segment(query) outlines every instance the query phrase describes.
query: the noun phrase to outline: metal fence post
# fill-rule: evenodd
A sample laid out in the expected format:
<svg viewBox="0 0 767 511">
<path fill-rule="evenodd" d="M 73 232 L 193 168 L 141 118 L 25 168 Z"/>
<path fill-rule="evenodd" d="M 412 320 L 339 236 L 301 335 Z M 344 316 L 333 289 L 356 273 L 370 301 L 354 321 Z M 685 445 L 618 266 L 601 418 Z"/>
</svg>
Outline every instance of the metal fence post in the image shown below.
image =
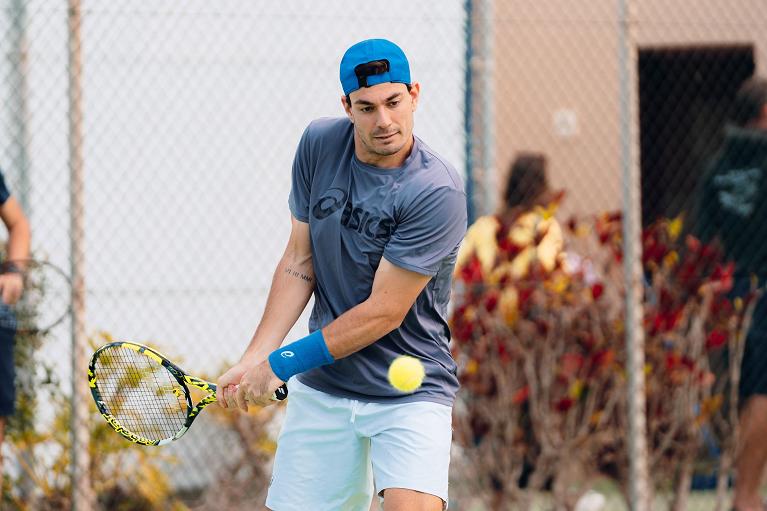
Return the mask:
<svg viewBox="0 0 767 511">
<path fill-rule="evenodd" d="M 624 275 L 626 290 L 626 334 L 628 411 L 629 501 L 630 508 L 634 511 L 646 511 L 650 509 L 645 407 L 643 304 L 643 277 L 641 261 L 641 180 L 639 164 L 637 53 L 634 34 L 635 19 L 630 0 L 618 0 L 619 46 L 620 123 L 623 211 Z"/>
<path fill-rule="evenodd" d="M 88 411 L 89 399 L 85 376 L 87 367 L 86 356 L 87 341 L 85 330 L 85 304 L 84 261 L 84 181 L 83 158 L 82 91 L 81 7 L 79 0 L 68 0 L 68 99 L 70 191 L 70 250 L 72 283 L 72 378 L 71 415 L 72 461 L 71 469 L 72 491 L 72 509 L 76 511 L 90 511 L 93 507 L 93 497 L 91 489 L 89 469 L 90 463 L 89 456 Z"/>
</svg>

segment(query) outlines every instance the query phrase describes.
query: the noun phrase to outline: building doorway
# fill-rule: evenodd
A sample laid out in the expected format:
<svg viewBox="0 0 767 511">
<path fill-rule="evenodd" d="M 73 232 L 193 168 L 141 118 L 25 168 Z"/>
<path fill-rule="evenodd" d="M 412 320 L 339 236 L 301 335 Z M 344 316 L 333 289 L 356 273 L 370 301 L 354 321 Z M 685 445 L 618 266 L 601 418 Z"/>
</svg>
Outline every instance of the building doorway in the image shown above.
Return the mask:
<svg viewBox="0 0 767 511">
<path fill-rule="evenodd" d="M 642 191 L 642 218 L 644 226 L 660 217 L 673 217 L 683 212 L 692 212 L 696 202 L 696 190 L 707 160 L 719 146 L 722 133 L 735 93 L 742 83 L 754 73 L 754 50 L 752 46 L 707 47 L 640 49 L 638 62 Z"/>
</svg>

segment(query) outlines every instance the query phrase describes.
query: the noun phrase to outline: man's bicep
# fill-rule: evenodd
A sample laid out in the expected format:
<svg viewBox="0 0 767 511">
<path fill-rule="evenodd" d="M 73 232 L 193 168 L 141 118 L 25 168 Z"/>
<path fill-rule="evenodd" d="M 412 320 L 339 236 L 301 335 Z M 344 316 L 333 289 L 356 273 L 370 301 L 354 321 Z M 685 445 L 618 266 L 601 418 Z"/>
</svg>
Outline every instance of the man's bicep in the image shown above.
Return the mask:
<svg viewBox="0 0 767 511">
<path fill-rule="evenodd" d="M 292 216 L 291 217 L 291 228 L 290 243 L 293 247 L 294 252 L 299 255 L 311 257 L 311 249 L 310 228 L 308 223 L 299 220 Z"/>
<path fill-rule="evenodd" d="M 297 273 L 295 275 L 303 275 L 304 280 L 313 283 L 314 274 L 313 269 L 309 224 L 301 221 L 291 215 L 291 233 L 284 253 L 282 259 L 282 264 L 286 266 L 286 271 L 289 269 Z"/>
<path fill-rule="evenodd" d="M 431 279 L 431 275 L 426 275 L 402 268 L 390 262 L 386 258 L 382 258 L 375 275 L 371 294 L 371 298 L 385 305 L 390 306 L 403 316 L 413 304 L 418 296 Z"/>
</svg>

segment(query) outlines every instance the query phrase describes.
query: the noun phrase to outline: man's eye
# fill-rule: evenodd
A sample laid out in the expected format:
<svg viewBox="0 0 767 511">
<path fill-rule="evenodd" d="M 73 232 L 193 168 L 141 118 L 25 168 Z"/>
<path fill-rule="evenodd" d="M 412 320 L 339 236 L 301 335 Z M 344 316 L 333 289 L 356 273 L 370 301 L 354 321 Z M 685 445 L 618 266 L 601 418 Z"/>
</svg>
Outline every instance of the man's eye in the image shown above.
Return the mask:
<svg viewBox="0 0 767 511">
<path fill-rule="evenodd" d="M 389 105 L 391 108 L 395 108 L 400 102 L 399 100 L 395 101 L 391 101 L 389 104 Z"/>
<path fill-rule="evenodd" d="M 367 113 L 372 111 L 372 107 L 362 107 L 360 110 L 363 112 Z"/>
</svg>

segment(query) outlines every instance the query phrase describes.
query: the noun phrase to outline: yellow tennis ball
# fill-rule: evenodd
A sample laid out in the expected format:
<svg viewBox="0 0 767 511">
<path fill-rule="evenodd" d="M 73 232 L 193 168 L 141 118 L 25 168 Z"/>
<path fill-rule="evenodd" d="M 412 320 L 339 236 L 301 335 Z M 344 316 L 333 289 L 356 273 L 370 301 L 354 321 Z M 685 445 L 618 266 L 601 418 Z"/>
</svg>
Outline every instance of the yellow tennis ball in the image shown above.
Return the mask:
<svg viewBox="0 0 767 511">
<path fill-rule="evenodd" d="M 420 387 L 425 375 L 425 371 L 423 365 L 419 359 L 409 356 L 402 355 L 396 358 L 391 364 L 388 371 L 388 378 L 391 385 L 400 391 L 409 393 L 414 391 Z"/>
</svg>

